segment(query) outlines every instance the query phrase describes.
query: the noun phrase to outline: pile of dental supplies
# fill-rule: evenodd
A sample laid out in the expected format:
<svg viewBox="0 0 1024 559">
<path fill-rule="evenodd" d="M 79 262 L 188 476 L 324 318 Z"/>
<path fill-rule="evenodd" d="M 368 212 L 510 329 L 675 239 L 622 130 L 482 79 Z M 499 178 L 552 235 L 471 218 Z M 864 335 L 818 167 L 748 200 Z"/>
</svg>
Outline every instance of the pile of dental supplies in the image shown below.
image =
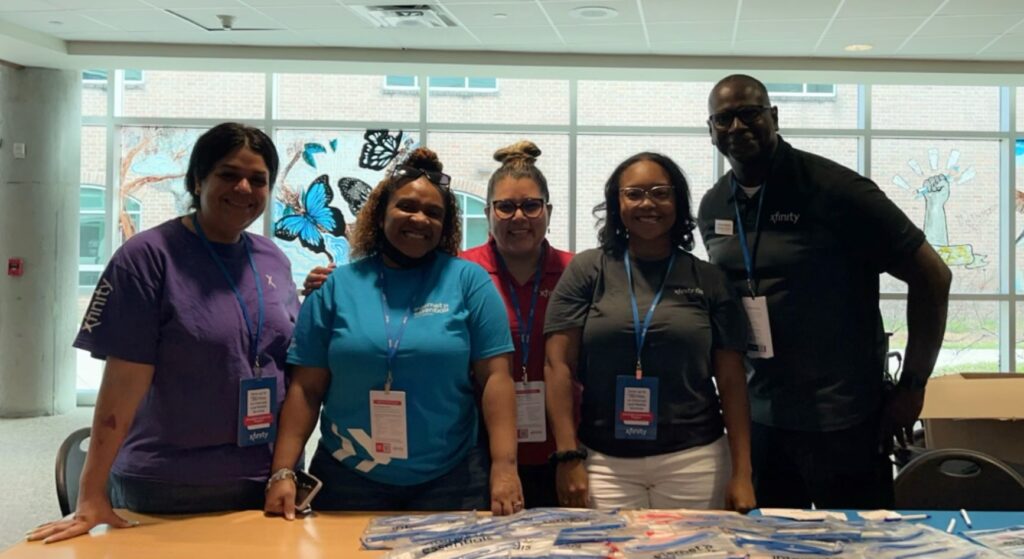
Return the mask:
<svg viewBox="0 0 1024 559">
<path fill-rule="evenodd" d="M 791 559 L 831 557 L 874 559 L 974 559 L 1009 556 L 1005 534 L 986 534 L 971 541 L 927 526 L 892 518 L 845 520 L 845 516 L 798 520 L 776 516 L 746 516 L 730 512 L 682 510 L 649 510 L 623 513 L 581 509 L 545 508 L 527 510 L 507 517 L 493 517 L 472 512 L 456 512 L 382 517 L 371 520 L 360 540 L 366 549 L 387 550 L 386 559 L 490 559 L 495 558 L 686 559 Z M 989 542 L 1001 543 L 1002 551 L 982 547 Z"/>
</svg>

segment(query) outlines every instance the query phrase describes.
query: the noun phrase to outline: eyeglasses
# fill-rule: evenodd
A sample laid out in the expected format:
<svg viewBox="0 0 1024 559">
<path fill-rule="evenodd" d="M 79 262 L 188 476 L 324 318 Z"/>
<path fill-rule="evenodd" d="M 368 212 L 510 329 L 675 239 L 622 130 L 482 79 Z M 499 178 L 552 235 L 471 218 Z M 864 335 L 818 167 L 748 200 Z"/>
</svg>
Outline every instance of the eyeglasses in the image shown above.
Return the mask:
<svg viewBox="0 0 1024 559">
<path fill-rule="evenodd" d="M 744 125 L 750 126 L 754 124 L 764 112 L 771 109 L 771 107 L 761 106 L 747 106 L 732 110 L 715 113 L 710 115 L 708 121 L 715 127 L 721 129 L 728 129 L 737 117 Z"/>
<path fill-rule="evenodd" d="M 451 178 L 449 175 L 439 172 L 425 170 L 405 165 L 397 165 L 390 175 L 394 178 L 407 178 L 414 180 L 422 176 L 426 176 L 429 181 L 438 186 L 444 188 L 448 188 L 451 182 Z"/>
<path fill-rule="evenodd" d="M 619 193 L 632 203 L 640 203 L 647 197 L 655 203 L 667 203 L 673 199 L 673 185 L 656 185 L 647 189 L 638 187 L 632 187 L 620 188 Z"/>
<path fill-rule="evenodd" d="M 493 200 L 491 204 L 496 217 L 503 220 L 512 219 L 518 210 L 522 210 L 523 215 L 528 218 L 536 218 L 542 215 L 547 202 L 540 198 L 527 198 L 518 203 L 509 199 L 497 200 Z"/>
</svg>

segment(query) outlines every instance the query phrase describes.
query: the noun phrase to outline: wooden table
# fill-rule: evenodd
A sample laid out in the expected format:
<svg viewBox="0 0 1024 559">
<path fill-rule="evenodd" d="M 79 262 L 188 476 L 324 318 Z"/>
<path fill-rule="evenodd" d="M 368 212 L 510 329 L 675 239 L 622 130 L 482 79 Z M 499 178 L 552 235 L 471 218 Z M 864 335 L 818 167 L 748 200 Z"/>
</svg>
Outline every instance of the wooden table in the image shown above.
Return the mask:
<svg viewBox="0 0 1024 559">
<path fill-rule="evenodd" d="M 143 558 L 150 559 L 202 559 L 211 558 L 270 559 L 281 558 L 296 559 L 341 558 L 368 559 L 381 557 L 385 552 L 360 550 L 359 538 L 372 514 L 363 513 L 316 513 L 312 516 L 290 522 L 278 517 L 266 517 L 258 510 L 184 517 L 154 517 L 119 511 L 124 517 L 140 521 L 141 525 L 132 529 L 113 530 L 106 527 L 97 527 L 88 535 L 53 544 L 37 542 L 22 542 L 0 553 L 0 559 L 99 559 Z"/>
</svg>

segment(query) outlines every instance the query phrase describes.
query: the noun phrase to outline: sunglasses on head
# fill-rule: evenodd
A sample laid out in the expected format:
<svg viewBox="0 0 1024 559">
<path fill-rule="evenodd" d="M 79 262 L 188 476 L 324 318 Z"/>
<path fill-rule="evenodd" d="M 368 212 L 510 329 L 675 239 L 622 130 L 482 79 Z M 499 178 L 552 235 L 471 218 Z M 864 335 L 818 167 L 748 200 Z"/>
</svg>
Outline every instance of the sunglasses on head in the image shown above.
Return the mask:
<svg viewBox="0 0 1024 559">
<path fill-rule="evenodd" d="M 536 218 L 542 215 L 546 206 L 546 202 L 541 198 L 526 198 L 519 202 L 509 199 L 493 200 L 491 203 L 494 215 L 500 219 L 512 219 L 518 210 L 522 210 L 523 215 L 528 218 Z"/>
<path fill-rule="evenodd" d="M 404 178 L 408 178 L 414 180 L 424 175 L 429 181 L 438 186 L 444 188 L 449 188 L 451 181 L 451 177 L 441 172 L 430 171 L 413 167 L 406 165 L 397 165 L 391 173 L 392 177 L 397 179 Z"/>
<path fill-rule="evenodd" d="M 715 127 L 721 129 L 728 129 L 737 118 L 745 125 L 749 126 L 755 123 L 765 111 L 772 109 L 767 106 L 747 106 L 732 110 L 715 113 L 709 116 L 708 121 Z"/>
</svg>

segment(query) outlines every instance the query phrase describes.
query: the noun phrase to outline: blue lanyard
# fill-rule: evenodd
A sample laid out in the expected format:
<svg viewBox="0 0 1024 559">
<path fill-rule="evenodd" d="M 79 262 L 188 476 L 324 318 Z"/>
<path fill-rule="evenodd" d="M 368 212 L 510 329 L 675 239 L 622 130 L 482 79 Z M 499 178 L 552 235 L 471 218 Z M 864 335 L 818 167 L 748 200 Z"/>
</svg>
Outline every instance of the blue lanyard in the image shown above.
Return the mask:
<svg viewBox="0 0 1024 559">
<path fill-rule="evenodd" d="M 629 284 L 631 302 L 634 324 L 634 331 L 636 342 L 637 359 L 636 374 L 637 379 L 642 378 L 641 355 L 646 336 L 652 322 L 655 309 L 663 295 L 664 289 L 676 258 L 676 253 L 674 248 L 660 286 L 647 312 L 642 325 L 640 324 L 638 305 L 633 283 L 630 257 L 627 249 L 624 258 L 627 277 Z"/>
<path fill-rule="evenodd" d="M 748 245 L 747 238 L 743 222 L 736 199 L 738 185 L 734 176 L 730 176 L 736 217 L 736 225 L 747 274 L 747 284 L 751 297 L 756 296 L 754 280 L 754 266 L 761 236 L 760 219 L 762 213 L 763 203 L 766 196 L 765 190 L 766 186 L 761 187 L 755 226 L 756 235 L 753 253 Z"/>
<path fill-rule="evenodd" d="M 542 248 L 533 283 L 533 287 L 527 321 L 523 322 L 521 307 L 515 286 L 510 273 L 500 253 L 495 248 L 495 254 L 502 270 L 508 276 L 507 280 L 509 295 L 519 328 L 519 337 L 523 384 L 527 382 L 527 368 L 529 359 L 531 337 L 538 298 L 546 260 L 547 248 L 546 243 Z"/>
<path fill-rule="evenodd" d="M 425 278 L 419 282 L 420 288 L 411 298 L 396 332 L 392 333 L 386 290 L 386 281 L 383 262 L 378 259 L 378 277 L 380 285 L 381 300 L 387 343 L 386 361 L 387 365 L 387 375 L 385 383 L 385 391 L 390 391 L 393 380 L 392 369 L 407 325 L 413 313 L 415 302 L 419 299 L 425 283 Z"/>
<path fill-rule="evenodd" d="M 240 307 L 249 337 L 249 355 L 250 361 L 253 365 L 256 378 L 261 378 L 261 368 L 258 355 L 260 341 L 264 320 L 264 309 L 265 305 L 262 287 L 250 245 L 250 241 L 243 231 L 242 241 L 253 274 L 257 292 L 257 322 L 254 330 L 245 301 L 232 277 L 223 261 L 216 252 L 202 229 L 198 216 L 195 212 L 191 217 L 196 232 L 202 243 L 222 273 L 232 290 Z"/>
</svg>

